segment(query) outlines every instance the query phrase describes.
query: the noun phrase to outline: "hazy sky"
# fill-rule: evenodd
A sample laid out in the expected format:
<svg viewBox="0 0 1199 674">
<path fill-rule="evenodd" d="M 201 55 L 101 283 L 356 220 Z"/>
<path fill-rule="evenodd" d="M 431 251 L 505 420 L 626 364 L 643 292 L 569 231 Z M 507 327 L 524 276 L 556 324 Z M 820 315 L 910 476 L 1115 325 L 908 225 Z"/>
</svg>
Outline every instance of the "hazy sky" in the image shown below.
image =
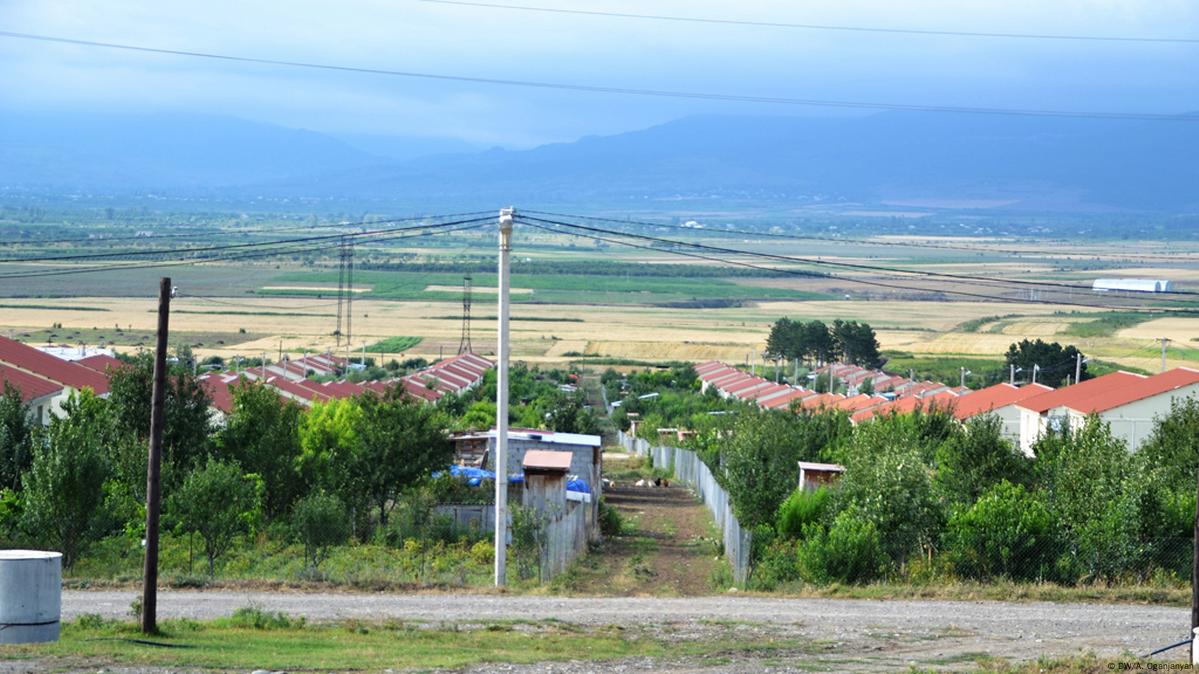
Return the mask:
<svg viewBox="0 0 1199 674">
<path fill-rule="evenodd" d="M 282 1 L 0 0 L 0 29 L 176 49 L 460 75 L 754 95 L 929 104 L 1175 113 L 1199 110 L 1199 45 L 1025 40 L 855 33 L 681 23 L 534 13 L 403 0 Z M 694 113 L 845 114 L 831 110 L 602 95 L 299 70 L 0 39 L 0 105 L 31 109 L 170 110 L 223 113 L 321 131 L 455 138 L 514 147 L 630 130 Z M 879 0 L 730 1 L 511 0 L 519 4 L 766 21 L 841 24 L 949 30 L 1054 33 L 1199 38 L 1199 3 L 1192 0 L 912 0 L 902 3 Z"/>
</svg>

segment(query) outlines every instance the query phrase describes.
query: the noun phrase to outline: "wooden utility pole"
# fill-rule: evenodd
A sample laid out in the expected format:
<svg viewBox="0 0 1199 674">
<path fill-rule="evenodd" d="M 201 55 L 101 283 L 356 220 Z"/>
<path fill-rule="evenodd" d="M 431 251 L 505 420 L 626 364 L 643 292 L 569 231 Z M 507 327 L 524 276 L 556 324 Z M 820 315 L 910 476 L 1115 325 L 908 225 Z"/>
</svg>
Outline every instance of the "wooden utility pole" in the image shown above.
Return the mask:
<svg viewBox="0 0 1199 674">
<path fill-rule="evenodd" d="M 158 564 L 159 521 L 161 499 L 160 480 L 165 391 L 166 355 L 168 342 L 169 306 L 172 293 L 171 278 L 165 277 L 160 280 L 157 338 L 154 364 L 147 480 L 146 538 L 143 577 L 143 588 L 141 625 L 143 633 L 152 634 L 157 633 L 156 620 L 156 611 Z"/>
</svg>

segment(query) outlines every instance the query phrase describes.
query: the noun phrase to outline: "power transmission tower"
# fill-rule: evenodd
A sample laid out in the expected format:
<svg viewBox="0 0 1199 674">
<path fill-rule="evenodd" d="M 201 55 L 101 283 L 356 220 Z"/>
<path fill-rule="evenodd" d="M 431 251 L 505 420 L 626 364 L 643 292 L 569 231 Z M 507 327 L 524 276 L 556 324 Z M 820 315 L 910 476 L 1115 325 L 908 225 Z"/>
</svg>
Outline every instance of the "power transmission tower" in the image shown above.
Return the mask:
<svg viewBox="0 0 1199 674">
<path fill-rule="evenodd" d="M 353 270 L 354 244 L 353 239 L 343 239 L 343 245 L 346 282 L 346 293 L 345 304 L 346 308 L 345 319 L 345 340 L 347 348 L 347 361 L 352 337 L 352 304 L 354 291 L 353 286 Z"/>
<path fill-rule="evenodd" d="M 337 304 L 337 321 L 334 333 L 336 340 L 336 345 L 340 347 L 341 342 L 344 308 L 345 286 L 346 257 L 345 253 L 346 247 L 346 242 L 344 236 L 339 246 L 339 270 Z"/>
<path fill-rule="evenodd" d="M 343 335 L 348 349 L 352 336 L 352 308 L 353 286 L 353 241 L 347 237 L 342 237 L 339 247 L 339 266 L 337 323 L 334 335 L 337 340 L 337 346 L 341 345 Z"/>
<path fill-rule="evenodd" d="M 471 317 L 472 287 L 472 277 L 468 274 L 463 277 L 463 311 L 460 343 L 458 349 L 458 354 L 462 354 L 472 352 L 470 325 Z"/>
</svg>

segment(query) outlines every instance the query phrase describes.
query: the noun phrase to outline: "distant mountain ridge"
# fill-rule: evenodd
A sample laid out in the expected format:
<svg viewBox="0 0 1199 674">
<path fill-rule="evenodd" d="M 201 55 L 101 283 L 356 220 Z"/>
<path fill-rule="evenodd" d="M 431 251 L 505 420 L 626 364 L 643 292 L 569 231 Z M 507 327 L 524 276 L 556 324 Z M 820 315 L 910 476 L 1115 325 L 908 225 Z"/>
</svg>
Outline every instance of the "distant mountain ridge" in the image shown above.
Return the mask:
<svg viewBox="0 0 1199 674">
<path fill-rule="evenodd" d="M 356 137 L 353 145 L 324 134 L 220 116 L 178 115 L 114 116 L 75 114 L 37 116 L 0 113 L 0 190 L 79 190 L 125 194 L 153 191 L 182 195 L 217 195 L 232 199 L 263 195 L 385 202 L 422 199 L 511 201 L 667 204 L 684 199 L 717 204 L 740 200 L 802 205 L 846 203 L 960 209 L 999 207 L 1023 211 L 1095 211 L 1196 212 L 1199 206 L 1199 122 L 887 112 L 857 119 L 771 116 L 692 116 L 638 131 L 516 151 L 457 152 L 404 160 L 395 157 L 468 147 L 454 141 L 407 144 L 374 139 L 384 151 L 370 153 L 371 136 Z"/>
</svg>

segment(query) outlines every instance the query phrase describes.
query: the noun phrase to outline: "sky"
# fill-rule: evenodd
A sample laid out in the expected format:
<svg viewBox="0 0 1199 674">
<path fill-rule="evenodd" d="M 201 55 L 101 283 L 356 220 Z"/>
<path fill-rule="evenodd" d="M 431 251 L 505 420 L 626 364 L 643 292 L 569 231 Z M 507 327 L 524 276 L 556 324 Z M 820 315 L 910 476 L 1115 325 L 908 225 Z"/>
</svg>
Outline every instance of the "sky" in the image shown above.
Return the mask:
<svg viewBox="0 0 1199 674">
<path fill-rule="evenodd" d="M 1199 112 L 1199 44 L 1163 44 L 880 34 L 685 23 L 540 13 L 431 3 L 420 0 L 260 0 L 155 1 L 0 0 L 0 30 L 174 49 L 443 74 L 609 86 L 893 103 L 1153 113 Z M 292 69 L 116 51 L 0 38 L 0 106 L 21 110 L 216 113 L 330 133 L 454 139 L 481 146 L 519 148 L 638 129 L 688 115 L 710 113 L 823 115 L 864 114 L 852 110 L 619 96 Z M 758 21 L 814 23 L 941 30 L 1199 38 L 1199 4 L 1191 0 L 912 0 L 902 3 L 878 0 L 741 1 L 495 0 L 502 3 Z"/>
</svg>

